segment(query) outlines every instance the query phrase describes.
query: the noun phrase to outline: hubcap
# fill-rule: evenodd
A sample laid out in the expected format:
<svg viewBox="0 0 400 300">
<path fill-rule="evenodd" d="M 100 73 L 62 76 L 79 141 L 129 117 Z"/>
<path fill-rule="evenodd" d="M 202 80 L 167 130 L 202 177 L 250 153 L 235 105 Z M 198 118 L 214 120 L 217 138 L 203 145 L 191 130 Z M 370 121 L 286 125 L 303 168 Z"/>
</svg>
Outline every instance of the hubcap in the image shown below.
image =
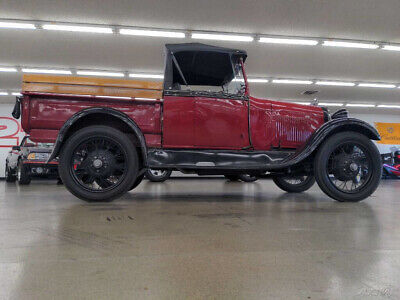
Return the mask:
<svg viewBox="0 0 400 300">
<path fill-rule="evenodd" d="M 74 150 L 71 165 L 71 172 L 75 181 L 84 188 L 90 191 L 101 192 L 111 190 L 121 183 L 127 174 L 127 158 L 124 150 L 120 145 L 120 144 L 111 139 L 103 137 L 89 139 L 83 142 Z"/>
</svg>

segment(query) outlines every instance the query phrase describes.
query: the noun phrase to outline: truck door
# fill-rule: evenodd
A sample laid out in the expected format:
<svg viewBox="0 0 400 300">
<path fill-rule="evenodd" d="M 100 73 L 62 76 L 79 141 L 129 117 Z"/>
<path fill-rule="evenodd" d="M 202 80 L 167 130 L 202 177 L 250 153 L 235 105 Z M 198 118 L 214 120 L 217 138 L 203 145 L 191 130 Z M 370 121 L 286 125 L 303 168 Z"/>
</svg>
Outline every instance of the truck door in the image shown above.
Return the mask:
<svg viewBox="0 0 400 300">
<path fill-rule="evenodd" d="M 163 105 L 163 119 L 162 124 L 163 144 L 163 148 L 193 148 L 195 144 L 194 117 L 195 118 L 195 97 L 173 96 L 166 96 L 165 94 Z"/>
<path fill-rule="evenodd" d="M 249 146 L 248 125 L 248 110 L 249 100 L 241 97 L 236 98 L 202 97 L 195 97 L 195 114 L 194 125 L 195 147 L 211 149 L 242 149 Z"/>
</svg>

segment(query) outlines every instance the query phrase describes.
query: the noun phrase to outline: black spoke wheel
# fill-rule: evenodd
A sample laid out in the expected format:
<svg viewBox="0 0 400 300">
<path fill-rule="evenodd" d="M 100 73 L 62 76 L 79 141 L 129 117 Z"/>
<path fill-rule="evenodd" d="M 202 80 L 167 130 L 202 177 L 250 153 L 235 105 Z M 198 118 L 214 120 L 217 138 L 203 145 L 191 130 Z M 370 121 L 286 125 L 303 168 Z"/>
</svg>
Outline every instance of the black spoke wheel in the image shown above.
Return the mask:
<svg viewBox="0 0 400 300">
<path fill-rule="evenodd" d="M 290 193 L 298 193 L 303 192 L 307 190 L 313 186 L 315 182 L 315 180 L 314 176 L 308 175 L 310 176 L 279 176 L 273 177 L 273 180 L 276 185 L 283 190 Z"/>
<path fill-rule="evenodd" d="M 135 146 L 130 140 L 129 137 L 118 130 L 107 126 L 91 126 L 77 131 L 74 135 L 69 138 L 63 148 L 60 158 L 59 172 L 62 180 L 67 188 L 76 196 L 82 199 L 92 201 L 100 201 L 113 200 L 129 190 L 133 184 L 137 177 L 138 169 L 138 158 Z"/>
<path fill-rule="evenodd" d="M 353 132 L 343 132 L 331 136 L 320 148 L 315 158 L 315 174 L 317 182 L 321 189 L 329 196 L 339 201 L 343 201 L 356 202 L 364 199 L 373 193 L 378 186 L 381 178 L 382 171 L 380 154 L 373 142 L 363 135 Z"/>
<path fill-rule="evenodd" d="M 146 178 L 149 180 L 153 182 L 163 182 L 167 180 L 171 175 L 172 171 L 170 170 L 165 170 L 151 169 L 147 169 L 145 173 Z"/>
</svg>

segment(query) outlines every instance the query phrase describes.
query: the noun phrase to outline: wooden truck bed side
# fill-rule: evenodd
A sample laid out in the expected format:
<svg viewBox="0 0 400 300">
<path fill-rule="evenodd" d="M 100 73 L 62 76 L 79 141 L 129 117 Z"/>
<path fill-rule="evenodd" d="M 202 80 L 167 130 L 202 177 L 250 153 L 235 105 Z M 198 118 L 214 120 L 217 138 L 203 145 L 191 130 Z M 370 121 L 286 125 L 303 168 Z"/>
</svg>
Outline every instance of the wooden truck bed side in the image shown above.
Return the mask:
<svg viewBox="0 0 400 300">
<path fill-rule="evenodd" d="M 149 147 L 159 147 L 161 143 L 161 112 L 162 82 L 102 78 L 44 75 L 24 75 L 23 82 L 22 116 L 22 126 L 25 131 L 30 134 L 33 140 L 44 142 L 53 142 L 56 138 L 59 130 L 70 117 L 81 110 L 92 107 L 102 107 L 111 108 L 121 111 L 135 121 L 144 134 Z"/>
</svg>

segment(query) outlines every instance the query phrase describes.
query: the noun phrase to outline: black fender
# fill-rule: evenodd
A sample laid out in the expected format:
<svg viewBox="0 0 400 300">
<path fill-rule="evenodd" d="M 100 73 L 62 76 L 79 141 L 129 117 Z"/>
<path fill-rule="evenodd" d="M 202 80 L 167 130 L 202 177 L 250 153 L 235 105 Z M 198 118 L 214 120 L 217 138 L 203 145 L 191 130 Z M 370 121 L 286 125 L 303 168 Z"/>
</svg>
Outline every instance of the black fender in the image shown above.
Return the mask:
<svg viewBox="0 0 400 300">
<path fill-rule="evenodd" d="M 122 121 L 132 129 L 133 133 L 137 136 L 142 152 L 143 165 L 147 167 L 147 149 L 144 135 L 136 123 L 130 118 L 125 114 L 117 110 L 111 108 L 99 107 L 95 107 L 82 110 L 78 112 L 69 118 L 64 124 L 59 131 L 53 150 L 48 160 L 48 162 L 52 160 L 58 156 L 60 152 L 62 146 L 65 141 L 65 137 L 66 137 L 69 130 L 73 124 L 82 118 L 91 114 L 107 114 L 117 118 Z"/>
<path fill-rule="evenodd" d="M 372 140 L 380 140 L 380 136 L 377 130 L 369 124 L 364 121 L 354 118 L 340 118 L 336 119 L 333 119 L 325 123 L 312 134 L 304 146 L 300 148 L 292 155 L 288 157 L 282 161 L 278 164 L 272 166 L 273 169 L 286 167 L 297 164 L 311 155 L 324 140 L 333 134 L 346 131 L 352 131 L 360 133 L 365 135 Z"/>
</svg>

